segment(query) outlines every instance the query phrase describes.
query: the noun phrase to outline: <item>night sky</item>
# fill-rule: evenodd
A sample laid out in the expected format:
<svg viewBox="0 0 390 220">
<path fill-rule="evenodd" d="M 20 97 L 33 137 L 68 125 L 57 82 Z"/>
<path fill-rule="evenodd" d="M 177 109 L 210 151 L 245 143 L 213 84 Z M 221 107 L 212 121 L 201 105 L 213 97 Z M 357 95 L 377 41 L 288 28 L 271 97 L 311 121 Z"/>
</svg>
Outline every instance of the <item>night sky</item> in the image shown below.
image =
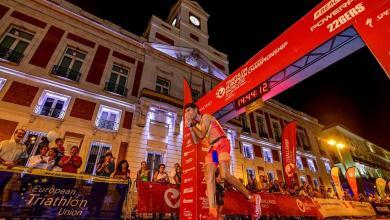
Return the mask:
<svg viewBox="0 0 390 220">
<path fill-rule="evenodd" d="M 390 81 L 366 46 L 351 55 L 302 82 L 274 98 L 283 103 L 319 119 L 320 123 L 326 126 L 330 124 L 342 124 L 350 130 L 380 146 L 390 150 Z M 230 64 L 230 72 L 232 72 L 245 62 L 318 4 L 320 0 L 290 1 L 245 1 L 199 0 L 200 5 L 210 14 L 208 25 L 209 31 L 209 44 L 215 48 L 227 54 Z M 85 0 L 81 1 L 71 0 L 70 2 L 99 17 L 110 21 L 137 35 L 142 35 L 146 28 L 150 18 L 153 14 L 165 21 L 176 0 L 145 0 L 139 1 L 107 0 Z"/>
</svg>

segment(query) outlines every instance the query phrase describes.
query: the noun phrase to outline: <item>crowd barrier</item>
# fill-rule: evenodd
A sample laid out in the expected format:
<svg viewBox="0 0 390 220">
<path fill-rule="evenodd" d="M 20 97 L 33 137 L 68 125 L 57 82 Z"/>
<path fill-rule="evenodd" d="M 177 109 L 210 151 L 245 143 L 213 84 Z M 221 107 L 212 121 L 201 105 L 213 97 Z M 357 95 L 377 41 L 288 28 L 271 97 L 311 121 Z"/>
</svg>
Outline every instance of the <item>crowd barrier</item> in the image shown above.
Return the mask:
<svg viewBox="0 0 390 220">
<path fill-rule="evenodd" d="M 366 217 L 375 216 L 376 212 L 370 203 L 351 201 L 346 201 L 331 199 L 324 199 L 295 197 L 273 193 L 258 193 L 261 197 L 261 215 L 266 216 L 288 216 L 311 217 L 319 218 L 338 217 L 348 217 L 352 216 L 359 217 Z M 179 213 L 180 198 L 179 194 L 180 190 L 179 186 L 167 184 L 162 184 L 150 182 L 137 182 L 138 198 L 137 209 L 138 213 Z M 247 199 L 238 192 L 231 192 L 227 191 L 224 200 L 223 214 L 228 215 L 251 215 L 250 205 Z M 192 203 L 196 200 L 187 199 L 184 203 Z"/>
<path fill-rule="evenodd" d="M 69 218 L 79 218 L 92 217 L 102 219 L 117 219 L 122 213 L 122 205 L 127 200 L 128 190 L 130 183 L 129 181 L 117 179 L 100 177 L 83 174 L 76 174 L 35 169 L 20 167 L 15 167 L 7 170 L 5 166 L 0 166 L 0 186 L 3 185 L 4 189 L 0 194 L 2 197 L 2 202 L 0 205 L 0 218 L 7 218 L 17 217 L 22 218 L 35 218 L 33 217 L 62 219 Z"/>
</svg>

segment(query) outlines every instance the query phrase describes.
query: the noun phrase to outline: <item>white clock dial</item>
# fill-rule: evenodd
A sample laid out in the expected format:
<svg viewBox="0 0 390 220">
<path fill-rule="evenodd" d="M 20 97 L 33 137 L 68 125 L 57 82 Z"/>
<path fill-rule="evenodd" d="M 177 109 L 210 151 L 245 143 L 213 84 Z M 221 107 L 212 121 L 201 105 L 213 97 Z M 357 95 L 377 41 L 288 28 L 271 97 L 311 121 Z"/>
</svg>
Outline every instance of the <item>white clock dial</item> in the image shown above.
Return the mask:
<svg viewBox="0 0 390 220">
<path fill-rule="evenodd" d="M 193 25 L 198 26 L 200 25 L 200 22 L 198 18 L 192 15 L 188 18 L 190 18 L 190 21 Z"/>
</svg>

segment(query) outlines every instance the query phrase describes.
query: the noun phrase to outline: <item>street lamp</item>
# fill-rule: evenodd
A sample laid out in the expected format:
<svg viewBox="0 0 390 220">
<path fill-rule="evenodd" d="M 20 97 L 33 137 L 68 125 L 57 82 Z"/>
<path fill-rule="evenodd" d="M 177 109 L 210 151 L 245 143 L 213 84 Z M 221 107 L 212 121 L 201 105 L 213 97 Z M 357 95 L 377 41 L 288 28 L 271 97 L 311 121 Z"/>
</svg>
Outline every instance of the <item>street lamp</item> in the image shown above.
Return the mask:
<svg viewBox="0 0 390 220">
<path fill-rule="evenodd" d="M 340 149 L 342 149 L 346 146 L 342 143 L 334 141 L 336 140 L 330 139 L 326 141 L 328 142 L 327 143 L 331 146 L 336 146 L 337 151 L 341 161 L 342 165 L 346 171 L 346 168 L 344 163 L 343 158 L 341 154 Z"/>
</svg>

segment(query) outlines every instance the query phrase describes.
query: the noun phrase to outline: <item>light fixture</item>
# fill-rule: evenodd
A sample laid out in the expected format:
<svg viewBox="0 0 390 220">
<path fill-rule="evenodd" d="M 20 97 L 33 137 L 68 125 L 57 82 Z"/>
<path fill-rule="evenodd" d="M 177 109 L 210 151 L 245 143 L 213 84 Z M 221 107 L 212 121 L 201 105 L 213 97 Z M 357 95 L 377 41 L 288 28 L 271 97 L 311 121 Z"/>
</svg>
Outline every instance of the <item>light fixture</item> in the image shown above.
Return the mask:
<svg viewBox="0 0 390 220">
<path fill-rule="evenodd" d="M 336 144 L 336 141 L 332 139 L 330 139 L 326 142 L 330 145 L 333 146 Z"/>
</svg>

